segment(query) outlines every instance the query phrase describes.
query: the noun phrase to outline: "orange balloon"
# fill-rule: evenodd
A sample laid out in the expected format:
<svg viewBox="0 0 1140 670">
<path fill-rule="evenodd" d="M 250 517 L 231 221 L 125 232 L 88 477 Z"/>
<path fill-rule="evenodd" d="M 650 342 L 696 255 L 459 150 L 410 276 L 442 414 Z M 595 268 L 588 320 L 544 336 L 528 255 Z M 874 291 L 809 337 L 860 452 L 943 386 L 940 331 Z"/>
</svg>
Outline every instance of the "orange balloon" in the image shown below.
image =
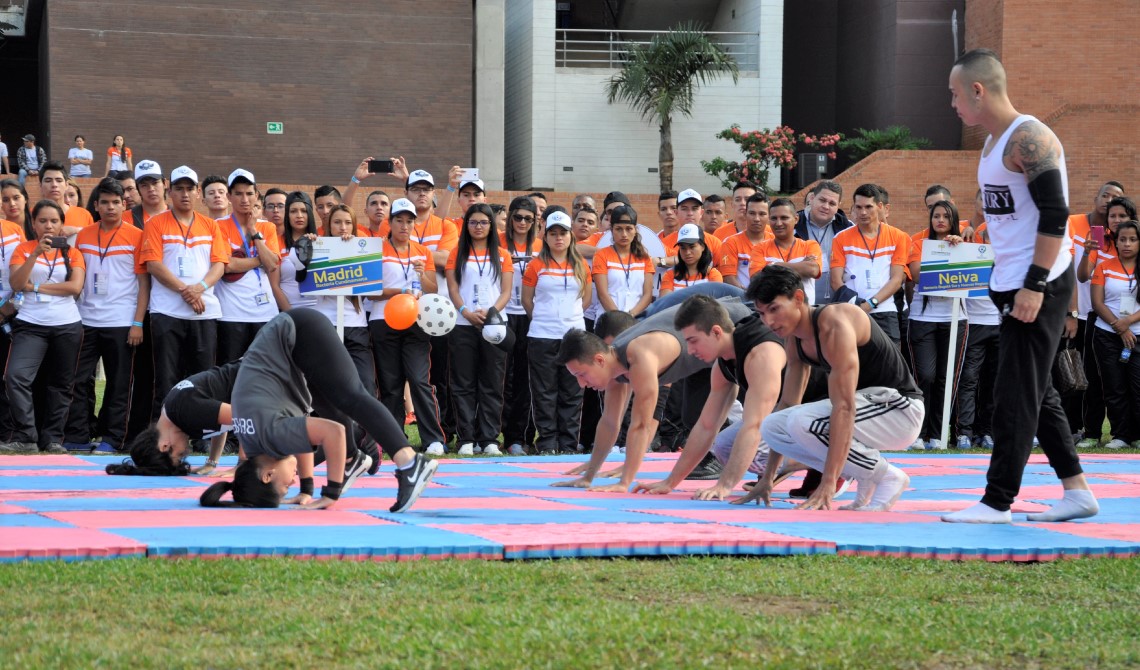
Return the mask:
<svg viewBox="0 0 1140 670">
<path fill-rule="evenodd" d="M 416 323 L 419 310 L 417 300 L 410 294 L 399 294 L 390 299 L 387 303 L 384 310 L 384 319 L 388 326 L 395 330 L 405 330 Z"/>
</svg>

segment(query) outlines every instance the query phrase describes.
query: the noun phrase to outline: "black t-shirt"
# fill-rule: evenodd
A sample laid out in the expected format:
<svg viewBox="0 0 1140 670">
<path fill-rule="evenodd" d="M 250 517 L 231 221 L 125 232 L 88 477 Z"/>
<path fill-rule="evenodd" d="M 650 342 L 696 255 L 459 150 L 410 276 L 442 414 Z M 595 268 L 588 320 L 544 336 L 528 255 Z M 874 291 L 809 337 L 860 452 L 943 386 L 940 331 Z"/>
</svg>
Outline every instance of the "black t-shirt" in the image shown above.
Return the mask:
<svg viewBox="0 0 1140 670">
<path fill-rule="evenodd" d="M 911 398 L 922 399 L 922 394 L 906 365 L 897 345 L 883 332 L 874 319 L 870 319 L 871 335 L 867 343 L 858 347 L 859 365 L 859 377 L 856 388 L 884 387 L 897 389 L 900 394 Z M 796 340 L 797 353 L 804 363 L 829 373 L 832 367 L 823 357 L 819 336 L 818 323 L 819 314 L 830 305 L 813 308 L 811 316 L 817 354 L 820 361 L 815 361 L 808 358 L 803 350 L 801 340 Z"/>
<path fill-rule="evenodd" d="M 757 346 L 766 342 L 773 342 L 783 347 L 783 341 L 771 331 L 764 323 L 760 315 L 753 313 L 735 324 L 733 335 L 733 344 L 735 355 L 735 360 L 731 361 L 721 358 L 717 361 L 721 372 L 727 380 L 738 385 L 747 392 L 748 382 L 744 368 L 747 355 Z"/>
<path fill-rule="evenodd" d="M 207 439 L 232 429 L 230 425 L 219 425 L 218 418 L 221 404 L 230 402 L 241 359 L 193 375 L 175 385 L 168 393 L 164 400 L 163 407 L 169 419 L 192 439 Z"/>
</svg>

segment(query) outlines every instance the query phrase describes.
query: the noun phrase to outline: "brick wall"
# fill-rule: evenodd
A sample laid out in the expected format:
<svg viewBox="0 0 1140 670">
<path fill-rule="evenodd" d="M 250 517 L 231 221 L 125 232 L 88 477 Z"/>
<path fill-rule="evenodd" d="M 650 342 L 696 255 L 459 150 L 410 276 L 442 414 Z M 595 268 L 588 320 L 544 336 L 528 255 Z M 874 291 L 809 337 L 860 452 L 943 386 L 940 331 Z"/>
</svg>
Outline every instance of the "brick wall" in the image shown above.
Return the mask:
<svg viewBox="0 0 1140 670">
<path fill-rule="evenodd" d="M 1140 18 L 1134 0 L 1106 0 L 1094 3 L 1036 2 L 1032 0 L 971 0 L 967 3 L 965 48 L 987 47 L 1000 54 L 1008 75 L 1011 101 L 1019 111 L 1037 116 L 1053 128 L 1065 147 L 1070 185 L 1070 203 L 1074 211 L 1087 211 L 1101 183 L 1114 178 L 1134 192 L 1140 185 L 1140 167 L 1135 158 L 1140 151 L 1140 135 L 1135 128 L 1140 115 L 1140 59 L 1129 52 L 1128 37 L 1140 31 Z M 962 148 L 979 149 L 986 134 L 979 128 L 963 128 Z"/>
<path fill-rule="evenodd" d="M 97 157 L 96 171 L 104 170 L 104 153 L 114 134 L 124 134 L 136 158 L 155 158 L 167 170 L 187 162 L 202 175 L 246 167 L 264 181 L 341 182 L 362 156 L 414 156 L 413 167 L 443 174 L 450 165 L 471 161 L 473 3 L 444 0 L 387 0 L 382 3 L 347 3 L 331 0 L 231 1 L 188 0 L 176 3 L 137 3 L 124 0 L 54 0 L 46 5 L 46 43 L 52 155 L 64 157 L 75 133 L 84 134 Z M 284 135 L 267 135 L 266 121 L 284 122 Z"/>
</svg>

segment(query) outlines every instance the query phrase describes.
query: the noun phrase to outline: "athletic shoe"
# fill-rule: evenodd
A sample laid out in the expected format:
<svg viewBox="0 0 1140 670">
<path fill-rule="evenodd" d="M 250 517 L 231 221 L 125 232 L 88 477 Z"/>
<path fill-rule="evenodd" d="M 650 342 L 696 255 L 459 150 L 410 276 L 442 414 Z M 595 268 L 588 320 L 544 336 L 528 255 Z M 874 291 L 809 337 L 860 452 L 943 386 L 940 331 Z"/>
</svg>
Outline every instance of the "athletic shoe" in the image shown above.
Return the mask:
<svg viewBox="0 0 1140 670">
<path fill-rule="evenodd" d="M 980 444 L 981 448 L 992 451 L 994 448 L 994 441 L 992 435 L 984 435 L 981 440 Z"/>
<path fill-rule="evenodd" d="M 1078 449 L 1093 449 L 1099 447 L 1099 440 L 1092 438 L 1083 438 L 1076 442 L 1075 447 Z"/>
<path fill-rule="evenodd" d="M 579 453 L 583 453 L 587 451 L 586 446 L 580 443 L 576 445 L 576 452 Z"/>
<path fill-rule="evenodd" d="M 473 453 L 477 455 L 483 453 L 483 448 L 479 445 L 476 443 L 473 447 Z"/>
<path fill-rule="evenodd" d="M 512 456 L 521 456 L 526 455 L 526 449 L 522 444 L 518 443 L 514 443 L 508 447 L 508 454 Z"/>
<path fill-rule="evenodd" d="M 1139 440 L 1132 442 L 1130 446 L 1134 449 L 1140 449 L 1140 440 Z"/>
<path fill-rule="evenodd" d="M 92 450 L 96 453 L 109 453 L 114 454 L 120 451 L 108 442 L 102 441 Z"/>
<path fill-rule="evenodd" d="M 1107 449 L 1116 450 L 1123 448 L 1127 448 L 1129 445 L 1122 440 L 1118 439 L 1113 439 L 1103 446 Z"/>
<path fill-rule="evenodd" d="M 940 439 L 935 439 L 931 438 L 927 443 L 926 448 L 929 450 L 944 450 L 947 448 Z"/>
<path fill-rule="evenodd" d="M 38 454 L 39 450 L 36 442 L 23 442 L 14 441 L 0 444 L 0 454 L 10 455 L 13 454 Z"/>
<path fill-rule="evenodd" d="M 68 453 L 76 452 L 83 453 L 92 451 L 95 446 L 90 443 L 79 443 L 65 442 L 62 446 Z"/>
<path fill-rule="evenodd" d="M 972 448 L 972 442 L 970 436 L 964 435 L 959 435 L 957 442 L 957 449 L 962 450 L 967 450 Z"/>
<path fill-rule="evenodd" d="M 368 475 L 375 475 L 378 471 L 380 467 L 382 459 L 376 441 L 366 434 L 363 434 L 362 440 L 357 446 L 359 451 L 368 455 L 372 460 L 372 465 L 368 471 Z"/>
<path fill-rule="evenodd" d="M 895 466 L 888 464 L 886 472 L 878 482 L 869 502 L 866 507 L 861 508 L 861 511 L 869 511 L 882 512 L 889 511 L 909 485 L 910 479 L 907 474 Z"/>
<path fill-rule="evenodd" d="M 44 449 L 44 453 L 49 454 L 67 454 L 70 452 L 64 448 L 62 444 L 58 443 L 50 443 L 46 449 Z"/>
<path fill-rule="evenodd" d="M 492 442 L 485 445 L 482 450 L 483 455 L 488 456 L 501 456 L 502 454 L 497 443 Z"/>
<path fill-rule="evenodd" d="M 425 451 L 426 455 L 437 456 L 441 456 L 447 453 L 443 444 L 439 442 L 434 442 L 429 445 Z"/>
<path fill-rule="evenodd" d="M 1033 448 L 1037 448 L 1041 445 L 1037 436 L 1034 436 L 1032 442 L 1032 446 Z"/>
<path fill-rule="evenodd" d="M 416 423 L 416 416 L 414 411 L 406 413 L 404 421 L 404 425 L 410 425 Z"/>
<path fill-rule="evenodd" d="M 688 480 L 711 480 L 718 479 L 723 469 L 722 465 L 719 461 L 712 453 L 707 453 L 702 460 L 685 479 Z"/>
<path fill-rule="evenodd" d="M 355 460 L 346 466 L 345 477 L 342 486 L 341 494 L 346 493 L 351 486 L 359 476 L 370 469 L 372 465 L 372 460 L 370 456 L 362 452 L 358 451 Z"/>
<path fill-rule="evenodd" d="M 436 471 L 438 463 L 417 454 L 411 467 L 404 469 L 397 469 L 395 474 L 398 484 L 398 490 L 396 502 L 390 508 L 390 512 L 399 513 L 408 509 L 417 499 Z"/>
<path fill-rule="evenodd" d="M 910 451 L 922 451 L 926 450 L 926 444 L 920 439 L 916 439 L 916 441 L 907 449 Z"/>
<path fill-rule="evenodd" d="M 621 453 L 623 453 L 622 448 L 621 446 L 615 444 L 611 449 L 611 454 L 613 455 L 617 455 Z"/>
<path fill-rule="evenodd" d="M 800 487 L 790 490 L 788 494 L 790 498 L 801 498 L 806 499 L 812 494 L 822 481 L 822 473 L 816 470 L 809 469 L 806 473 Z"/>
<path fill-rule="evenodd" d="M 474 447 L 473 443 L 468 442 L 463 444 L 458 448 L 457 455 L 460 456 L 474 456 Z"/>
</svg>

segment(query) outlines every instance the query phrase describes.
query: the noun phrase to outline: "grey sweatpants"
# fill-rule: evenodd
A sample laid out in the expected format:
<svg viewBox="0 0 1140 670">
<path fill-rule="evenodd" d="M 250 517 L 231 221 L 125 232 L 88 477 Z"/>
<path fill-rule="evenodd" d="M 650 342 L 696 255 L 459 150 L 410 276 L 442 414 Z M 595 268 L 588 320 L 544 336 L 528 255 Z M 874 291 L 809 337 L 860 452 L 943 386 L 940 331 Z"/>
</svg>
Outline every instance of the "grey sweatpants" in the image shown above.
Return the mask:
<svg viewBox="0 0 1140 670">
<path fill-rule="evenodd" d="M 742 425 L 742 421 L 736 421 L 718 433 L 714 440 L 711 451 L 715 458 L 723 465 L 728 462 L 734 442 Z M 765 442 L 761 440 L 755 457 L 747 470 L 759 476 L 764 472 L 769 450 Z"/>
<path fill-rule="evenodd" d="M 878 468 L 885 467 L 880 451 L 904 450 L 917 439 L 924 417 L 923 401 L 902 396 L 896 389 L 883 387 L 870 387 L 856 391 L 854 432 L 849 453 L 842 470 L 842 477 L 859 481 L 870 477 Z M 828 398 L 816 402 L 795 406 L 769 415 L 762 424 L 761 434 L 770 449 L 819 471 L 823 471 L 828 451 L 832 403 Z"/>
</svg>

